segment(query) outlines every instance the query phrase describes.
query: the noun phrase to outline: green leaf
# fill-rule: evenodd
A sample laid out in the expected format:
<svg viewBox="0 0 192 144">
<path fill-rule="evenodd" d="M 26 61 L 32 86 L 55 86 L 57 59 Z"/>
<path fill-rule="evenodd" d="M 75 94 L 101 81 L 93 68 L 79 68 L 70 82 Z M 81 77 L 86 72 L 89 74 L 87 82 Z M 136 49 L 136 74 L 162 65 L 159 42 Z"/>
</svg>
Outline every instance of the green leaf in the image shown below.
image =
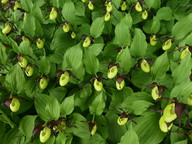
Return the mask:
<svg viewBox="0 0 192 144">
<path fill-rule="evenodd" d="M 68 49 L 64 55 L 64 57 L 62 66 L 63 70 L 65 70 L 71 68 L 77 69 L 81 66 L 82 62 L 83 52 L 80 44 L 76 45 Z"/>
<path fill-rule="evenodd" d="M 115 36 L 114 43 L 120 46 L 129 46 L 130 44 L 130 33 L 129 29 L 131 28 L 132 24 L 132 19 L 130 15 L 128 13 L 120 22 L 120 23 L 116 25 L 115 30 Z"/>
<path fill-rule="evenodd" d="M 62 13 L 66 21 L 71 22 L 73 22 L 75 14 L 75 7 L 73 2 L 72 1 L 68 1 L 66 2 L 65 2 L 63 6 Z"/>
<path fill-rule="evenodd" d="M 192 82 L 188 81 L 188 82 L 186 81 L 180 84 L 175 86 L 172 90 L 170 94 L 170 98 L 180 98 L 182 102 L 186 103 L 189 96 L 191 95 L 192 91 Z"/>
<path fill-rule="evenodd" d="M 97 56 L 100 54 L 104 46 L 104 44 L 102 43 L 98 43 L 90 45 L 87 49 L 86 47 L 87 51 L 88 51 L 94 55 Z"/>
<path fill-rule="evenodd" d="M 75 15 L 78 16 L 85 16 L 85 7 L 82 7 L 82 2 L 81 1 L 77 1 L 76 4 L 75 11 Z"/>
<path fill-rule="evenodd" d="M 28 55 L 34 58 L 34 55 L 33 50 L 26 41 L 22 41 L 19 46 L 19 52 L 22 54 Z"/>
<path fill-rule="evenodd" d="M 160 20 L 164 20 L 168 21 L 172 19 L 172 11 L 170 7 L 164 7 L 160 8 L 157 12 L 156 17 Z"/>
<path fill-rule="evenodd" d="M 100 18 L 96 18 L 93 22 L 90 28 L 90 35 L 94 37 L 94 38 L 98 38 L 102 33 L 105 25 L 104 20 L 104 18 L 102 17 L 98 17 Z"/>
<path fill-rule="evenodd" d="M 36 21 L 33 15 L 32 14 L 28 14 L 26 17 L 26 19 L 24 21 L 24 26 L 23 30 L 27 36 L 32 37 L 36 36 L 35 35 L 36 25 L 35 23 Z"/>
<path fill-rule="evenodd" d="M 64 87 L 55 87 L 55 88 L 51 90 L 51 94 L 55 96 L 57 99 L 59 103 L 63 103 L 62 102 L 67 92 L 67 89 Z"/>
<path fill-rule="evenodd" d="M 186 136 L 184 135 L 182 135 L 178 133 L 172 133 L 171 132 L 170 137 L 171 144 L 174 144 L 178 142 L 184 142 L 186 144 L 188 143 L 186 143 L 187 141 L 183 139 L 186 139 Z M 174 131 L 178 129 L 180 127 L 173 125 L 172 127 L 172 131 Z M 179 132 L 184 133 L 185 133 L 185 132 L 183 129 Z M 180 143 L 182 144 L 184 143 Z"/>
<path fill-rule="evenodd" d="M 182 140 L 175 143 L 173 144 L 188 144 L 188 139 L 184 139 L 186 140 Z"/>
<path fill-rule="evenodd" d="M 119 144 L 134 144 L 132 143 L 136 144 L 139 144 L 139 140 L 138 136 L 133 128 L 132 123 L 130 123 L 128 130 L 121 138 L 121 140 Z"/>
<path fill-rule="evenodd" d="M 15 93 L 18 93 L 24 90 L 25 86 L 24 88 L 25 78 L 23 71 L 19 65 L 20 64 L 15 64 L 11 69 L 8 74 L 7 74 L 5 79 L 8 84 L 9 85 L 11 89 L 10 90 Z"/>
<path fill-rule="evenodd" d="M 73 112 L 75 104 L 74 103 L 74 95 L 68 97 L 66 97 L 62 103 L 61 106 L 61 112 L 63 116 L 65 116 L 71 114 Z"/>
<path fill-rule="evenodd" d="M 188 34 L 191 32 L 192 32 L 192 26 L 191 28 L 192 22 L 192 13 L 190 13 L 190 14 L 180 19 L 173 27 L 172 32 L 172 37 L 173 35 L 175 39 L 178 40 L 183 38 Z"/>
<path fill-rule="evenodd" d="M 186 38 L 186 44 L 191 45 L 192 45 L 192 31 Z"/>
<path fill-rule="evenodd" d="M 157 58 L 154 64 L 151 69 L 152 74 L 154 75 L 155 79 L 159 79 L 163 78 L 166 74 L 166 73 L 169 69 L 169 60 L 167 54 L 167 52 L 164 52 L 162 55 Z"/>
<path fill-rule="evenodd" d="M 32 132 L 35 126 L 35 121 L 37 117 L 38 116 L 32 116 L 29 115 L 25 116 L 20 120 L 19 127 L 20 132 L 24 134 L 26 137 L 26 142 L 29 142 L 32 135 Z"/>
<path fill-rule="evenodd" d="M 48 122 L 46 121 L 50 120 L 50 116 L 49 112 L 45 110 L 45 108 L 49 100 L 49 96 L 44 94 L 38 94 L 35 96 L 35 100 L 34 102 L 35 108 L 38 114 L 43 121 Z"/>
<path fill-rule="evenodd" d="M 143 100 L 138 100 L 134 102 L 133 101 L 132 107 L 133 113 L 136 115 L 140 115 L 145 111 L 146 111 L 149 106 L 153 105 L 153 103 Z"/>
<path fill-rule="evenodd" d="M 87 121 L 81 114 L 77 113 L 73 113 L 71 116 L 71 124 L 76 126 L 77 127 L 72 127 L 70 128 L 73 134 L 78 137 L 88 139 L 90 138 L 89 125 L 86 123 L 83 122 Z"/>
<path fill-rule="evenodd" d="M 44 18 L 41 10 L 39 6 L 40 5 L 35 4 L 32 12 L 33 16 L 41 23 L 43 23 Z"/>
<path fill-rule="evenodd" d="M 156 112 L 147 112 L 143 114 L 143 118 L 142 116 L 135 127 L 135 130 L 136 132 L 139 137 L 140 144 L 145 144 L 149 143 L 153 144 L 153 143 L 157 144 L 155 143 L 160 143 L 164 138 L 166 134 L 167 133 L 164 133 L 160 130 L 159 125 L 160 114 Z"/>
<path fill-rule="evenodd" d="M 184 59 L 182 59 L 180 65 L 175 69 L 174 70 L 172 73 L 172 76 L 175 84 L 178 84 L 184 82 L 182 81 L 186 81 L 188 80 L 191 73 L 191 59 L 190 55 L 186 55 Z"/>
<path fill-rule="evenodd" d="M 161 5 L 161 0 L 155 0 L 157 1 L 151 0 L 145 0 L 145 1 L 147 8 L 151 9 L 149 8 L 159 9 L 159 8 Z"/>
<path fill-rule="evenodd" d="M 51 136 L 46 142 L 46 144 L 55 144 L 55 136 Z"/>
<path fill-rule="evenodd" d="M 118 54 L 116 59 L 118 60 L 115 60 L 119 63 L 121 68 L 123 68 L 126 73 L 128 73 L 133 65 L 134 65 L 134 61 L 133 58 L 132 58 L 129 50 L 127 46 L 125 49 L 124 49 Z"/>
<path fill-rule="evenodd" d="M 92 74 L 96 74 L 98 72 L 99 68 L 99 61 L 95 55 L 90 51 L 85 51 L 84 58 L 84 62 L 86 70 L 87 73 Z"/>
<path fill-rule="evenodd" d="M 127 131 L 126 125 L 122 126 L 118 125 L 117 121 L 119 116 L 113 111 L 109 111 L 111 110 L 107 111 L 106 117 L 108 125 L 108 139 L 109 143 L 112 143 L 117 144 L 120 140 L 121 138 Z"/>
<path fill-rule="evenodd" d="M 158 18 L 156 17 L 154 17 L 152 21 L 151 25 L 149 25 L 150 29 L 150 32 L 151 34 L 155 34 L 159 32 L 161 24 L 160 26 L 160 22 Z"/>
<path fill-rule="evenodd" d="M 132 55 L 139 58 L 140 57 L 144 56 L 145 52 L 147 48 L 146 36 L 145 35 L 142 31 L 141 29 L 137 28 L 135 28 L 135 33 L 131 46 L 130 51 Z"/>
<path fill-rule="evenodd" d="M 15 128 L 13 129 L 12 129 L 8 131 L 7 132 L 4 136 L 2 141 L 1 139 L 1 143 L 4 144 L 20 144 L 24 143 L 25 139 L 25 138 L 21 132 L 17 130 L 19 129 Z"/>
<path fill-rule="evenodd" d="M 66 134 L 62 133 L 58 133 L 57 138 L 56 136 L 56 141 L 54 141 L 58 144 L 66 144 L 67 138 Z"/>
<path fill-rule="evenodd" d="M 21 4 L 21 7 L 28 12 L 32 11 L 33 7 L 33 5 L 32 1 L 20 0 Z"/>
<path fill-rule="evenodd" d="M 50 96 L 47 103 L 46 104 L 45 110 L 48 112 L 51 120 L 58 120 L 58 119 L 60 115 L 60 105 L 56 98 L 52 95 L 50 95 Z"/>
<path fill-rule="evenodd" d="M 125 108 L 125 109 L 134 111 L 134 110 L 139 113 L 139 111 L 142 111 L 142 108 L 144 112 L 145 110 L 145 106 L 148 107 L 146 106 L 152 105 L 153 100 L 150 94 L 149 94 L 145 92 L 137 92 L 135 93 L 129 94 L 128 96 L 128 93 L 126 98 L 121 105 L 121 107 Z M 141 109 L 140 105 L 137 109 L 137 105 L 140 103 L 142 103 L 143 101 L 143 105 Z"/>
<path fill-rule="evenodd" d="M 57 29 L 53 36 L 52 41 L 50 46 L 51 50 L 54 50 L 54 53 L 50 56 L 50 60 L 55 63 L 60 64 L 61 64 L 63 60 L 63 56 L 68 48 L 74 46 L 75 42 L 73 41 L 71 41 L 71 37 L 67 34 L 64 33 L 62 29 L 63 28 L 58 28 L 60 29 Z M 52 29 L 51 28 L 51 33 L 48 35 L 52 35 L 52 34 L 55 29 L 56 28 Z"/>
<path fill-rule="evenodd" d="M 93 115 L 95 114 L 96 115 L 101 115 L 105 107 L 105 103 L 103 95 L 103 92 L 100 93 L 100 94 L 96 96 L 89 108 L 90 113 Z"/>
<path fill-rule="evenodd" d="M 1 65 L 5 65 L 8 61 L 8 55 L 7 55 L 5 50 L 3 48 L 1 44 L 0 46 L 0 63 Z"/>
<path fill-rule="evenodd" d="M 46 56 L 43 56 L 39 58 L 41 59 L 37 62 L 38 64 L 39 70 L 44 74 L 46 75 L 49 74 L 51 66 L 49 60 Z"/>
</svg>

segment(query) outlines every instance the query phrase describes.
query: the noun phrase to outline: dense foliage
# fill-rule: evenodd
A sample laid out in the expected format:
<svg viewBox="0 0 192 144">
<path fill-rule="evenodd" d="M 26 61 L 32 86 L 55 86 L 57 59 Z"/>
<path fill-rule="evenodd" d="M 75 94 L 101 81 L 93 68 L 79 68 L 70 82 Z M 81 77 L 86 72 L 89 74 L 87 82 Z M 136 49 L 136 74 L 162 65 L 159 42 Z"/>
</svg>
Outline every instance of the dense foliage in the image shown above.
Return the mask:
<svg viewBox="0 0 192 144">
<path fill-rule="evenodd" d="M 6 0 L 1 0 L 0 7 L 0 111 L 0 144 L 11 144 L 43 143 L 52 144 L 125 144 L 184 144 L 191 143 L 192 137 L 192 127 L 191 123 L 192 115 L 192 77 L 191 73 L 192 65 L 191 53 L 192 49 L 192 0 L 113 0 L 109 1 L 99 0 Z"/>
</svg>

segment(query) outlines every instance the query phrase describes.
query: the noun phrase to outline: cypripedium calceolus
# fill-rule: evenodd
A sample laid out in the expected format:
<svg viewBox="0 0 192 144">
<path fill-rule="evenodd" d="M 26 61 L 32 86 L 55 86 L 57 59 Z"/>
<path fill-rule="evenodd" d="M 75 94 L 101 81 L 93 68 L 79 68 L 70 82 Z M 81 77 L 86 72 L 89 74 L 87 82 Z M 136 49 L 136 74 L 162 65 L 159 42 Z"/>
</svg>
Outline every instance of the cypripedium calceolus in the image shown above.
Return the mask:
<svg viewBox="0 0 192 144">
<path fill-rule="evenodd" d="M 142 71 L 146 73 L 150 72 L 150 66 L 147 60 L 146 59 L 142 59 L 140 62 L 140 66 Z"/>
<path fill-rule="evenodd" d="M 177 115 L 175 111 L 175 103 L 171 103 L 167 105 L 163 111 L 164 120 L 169 123 L 173 121 L 177 118 Z"/>
<path fill-rule="evenodd" d="M 50 138 L 51 134 L 51 129 L 47 126 L 45 126 L 40 132 L 39 139 L 40 137 L 40 142 L 43 143 L 44 143 Z"/>
<path fill-rule="evenodd" d="M 121 6 L 121 10 L 124 11 L 127 9 L 127 3 L 124 1 Z"/>
<path fill-rule="evenodd" d="M 103 89 L 103 84 L 100 78 L 95 78 L 94 83 L 94 87 L 96 91 L 102 91 Z"/>
<path fill-rule="evenodd" d="M 6 25 L 5 23 L 5 26 L 2 30 L 3 35 L 4 34 L 8 34 L 12 29 L 10 24 L 8 22 Z"/>
<path fill-rule="evenodd" d="M 113 8 L 112 3 L 111 1 L 107 1 L 105 2 L 106 10 L 107 12 L 111 12 Z"/>
<path fill-rule="evenodd" d="M 157 43 L 156 35 L 152 35 L 151 37 L 150 35 L 150 44 L 151 46 L 155 46 Z"/>
<path fill-rule="evenodd" d="M 118 90 L 122 90 L 124 88 L 125 84 L 124 77 L 122 76 L 117 76 L 116 83 L 116 87 Z"/>
<path fill-rule="evenodd" d="M 118 125 L 125 125 L 126 124 L 128 120 L 128 116 L 130 116 L 125 112 L 124 112 L 118 117 L 117 121 Z"/>
<path fill-rule="evenodd" d="M 166 89 L 166 87 L 162 85 L 159 85 L 155 84 L 152 88 L 151 95 L 154 100 L 156 100 L 160 98 L 161 98 L 161 97 L 163 93 Z"/>
<path fill-rule="evenodd" d="M 118 70 L 118 65 L 113 63 L 110 63 L 108 66 L 108 78 L 110 79 L 114 78 L 117 74 Z"/>
<path fill-rule="evenodd" d="M 69 24 L 66 22 L 65 22 L 63 26 L 63 30 L 65 33 L 69 32 L 70 28 Z"/>
<path fill-rule="evenodd" d="M 145 9 L 142 13 L 142 19 L 145 20 L 147 19 L 148 15 L 147 9 L 146 11 Z"/>
<path fill-rule="evenodd" d="M 140 3 L 141 2 L 136 2 L 135 6 L 135 10 L 139 12 L 143 11 L 142 10 L 142 7 Z"/>
<path fill-rule="evenodd" d="M 189 54 L 191 57 L 191 51 L 189 50 L 189 46 L 186 46 L 183 50 L 180 55 L 180 59 L 184 59 L 187 54 Z"/>
<path fill-rule="evenodd" d="M 167 40 L 163 43 L 162 48 L 163 50 L 167 50 L 171 48 L 172 44 L 172 39 L 169 39 Z"/>
<path fill-rule="evenodd" d="M 95 134 L 97 130 L 97 126 L 95 122 L 90 122 L 89 125 L 89 130 L 91 135 L 94 135 Z"/>
<path fill-rule="evenodd" d="M 88 36 L 87 36 L 84 41 L 83 44 L 84 49 L 85 48 L 89 46 L 91 43 L 91 38 Z"/>
<path fill-rule="evenodd" d="M 90 2 L 89 0 L 88 5 L 89 10 L 93 10 L 94 8 L 94 6 L 91 0 Z"/>
<path fill-rule="evenodd" d="M 71 38 L 74 39 L 76 38 L 76 34 L 73 30 L 73 32 L 71 32 Z"/>
<path fill-rule="evenodd" d="M 47 77 L 43 76 L 44 77 L 41 77 L 39 81 L 39 85 L 40 89 L 45 89 L 47 87 L 48 83 Z"/>
<path fill-rule="evenodd" d="M 51 10 L 50 14 L 49 15 L 49 19 L 51 20 L 55 20 L 56 19 L 58 14 L 57 10 L 58 9 L 53 7 Z"/>
<path fill-rule="evenodd" d="M 18 99 L 17 98 L 13 98 L 12 97 L 11 102 L 9 106 L 10 110 L 13 112 L 17 112 L 18 111 L 20 107 L 20 103 Z"/>
<path fill-rule="evenodd" d="M 23 68 L 25 68 L 26 67 L 28 63 L 25 57 L 18 55 L 17 58 L 19 65 Z"/>
<path fill-rule="evenodd" d="M 36 44 L 38 48 L 43 48 L 44 46 L 44 41 L 40 38 L 38 38 Z"/>
<path fill-rule="evenodd" d="M 109 21 L 111 16 L 110 12 L 106 12 L 106 13 L 104 17 L 104 21 Z"/>
<path fill-rule="evenodd" d="M 32 66 L 31 65 L 27 65 L 29 66 L 25 67 L 25 72 L 28 77 L 32 76 L 34 72 L 34 70 Z"/>
<path fill-rule="evenodd" d="M 14 5 L 13 10 L 15 11 L 19 8 L 21 7 L 19 2 L 17 0 Z"/>
<path fill-rule="evenodd" d="M 22 36 L 22 41 L 26 42 L 29 46 L 31 43 L 28 37 L 26 36 Z"/>
<path fill-rule="evenodd" d="M 68 71 L 64 71 L 60 76 L 59 81 L 60 86 L 64 86 L 68 84 L 67 83 L 69 82 L 70 77 L 70 73 Z"/>
<path fill-rule="evenodd" d="M 165 121 L 165 117 L 163 116 L 162 115 L 159 121 L 159 126 L 162 132 L 168 132 L 171 128 L 173 124 L 172 123 L 168 123 Z"/>
</svg>

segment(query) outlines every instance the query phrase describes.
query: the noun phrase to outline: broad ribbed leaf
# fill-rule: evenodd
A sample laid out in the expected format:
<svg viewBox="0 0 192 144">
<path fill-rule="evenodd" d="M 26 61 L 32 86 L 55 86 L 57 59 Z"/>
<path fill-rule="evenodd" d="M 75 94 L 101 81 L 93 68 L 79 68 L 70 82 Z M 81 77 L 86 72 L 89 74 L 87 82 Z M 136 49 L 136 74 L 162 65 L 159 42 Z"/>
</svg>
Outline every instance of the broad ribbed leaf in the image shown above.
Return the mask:
<svg viewBox="0 0 192 144">
<path fill-rule="evenodd" d="M 26 19 L 24 21 L 24 25 L 23 30 L 27 36 L 34 37 L 35 33 L 36 26 L 35 22 L 36 20 L 32 14 L 28 14 L 26 17 Z"/>
<path fill-rule="evenodd" d="M 64 55 L 63 63 L 62 66 L 63 70 L 67 70 L 65 69 L 69 68 L 67 69 L 72 68 L 77 69 L 81 66 L 82 62 L 83 52 L 80 44 L 76 45 L 68 49 Z"/>
<path fill-rule="evenodd" d="M 65 2 L 63 6 L 62 13 L 66 21 L 71 22 L 74 20 L 75 14 L 75 7 L 73 2 L 71 1 L 67 1 L 69 2 Z"/>
<path fill-rule="evenodd" d="M 172 16 L 172 12 L 171 8 L 167 7 L 163 7 L 157 11 L 156 17 L 160 20 L 164 20 L 168 21 L 171 20 Z"/>
<path fill-rule="evenodd" d="M 167 54 L 167 52 L 165 52 L 165 53 L 158 57 L 155 62 L 151 69 L 151 71 L 153 75 L 155 78 L 155 79 L 159 79 L 163 78 L 166 74 L 166 73 L 169 69 L 169 60 Z"/>
<path fill-rule="evenodd" d="M 135 28 L 135 33 L 134 38 L 132 42 L 130 51 L 132 55 L 139 58 L 140 57 L 144 56 L 145 52 L 147 48 L 146 36 L 145 35 L 142 31 L 141 29 L 137 28 Z"/>
<path fill-rule="evenodd" d="M 47 75 L 50 71 L 51 67 L 49 59 L 45 56 L 42 56 L 38 62 L 37 61 L 39 69 L 43 74 Z"/>
<path fill-rule="evenodd" d="M 71 114 L 73 112 L 75 104 L 74 106 L 74 95 L 71 96 L 67 97 L 66 97 L 62 103 L 61 106 L 61 112 L 63 116 L 65 116 Z"/>
<path fill-rule="evenodd" d="M 105 25 L 103 17 L 98 17 L 100 18 L 96 18 L 93 22 L 90 28 L 90 32 L 91 36 L 93 36 L 95 38 L 99 37 L 102 33 Z"/>
<path fill-rule="evenodd" d="M 46 106 L 46 104 L 47 104 L 49 100 L 49 96 L 44 94 L 39 94 L 35 96 L 35 101 L 34 102 L 35 108 L 37 112 L 41 119 L 45 121 L 46 123 L 49 119 L 50 121 L 50 116 L 49 112 L 45 110 Z"/>
<path fill-rule="evenodd" d="M 191 28 L 192 22 L 192 13 L 190 13 L 190 14 L 182 18 L 173 26 L 172 35 L 173 37 L 174 35 L 174 38 L 178 40 L 183 38 L 190 32 L 192 32 L 192 26 Z"/>
<path fill-rule="evenodd" d="M 38 116 L 27 115 L 29 116 L 24 116 L 20 121 L 19 125 L 19 129 L 26 137 L 26 142 L 29 142 L 32 135 L 32 132 L 35 126 L 35 120 L 37 117 Z"/>
<path fill-rule="evenodd" d="M 164 133 L 160 130 L 159 125 L 160 114 L 156 112 L 147 112 L 143 114 L 143 118 L 142 116 L 135 127 L 135 130 L 137 134 L 139 137 L 140 144 L 147 144 L 152 143 L 150 144 L 156 143 L 160 143 L 164 138 L 166 134 L 167 133 Z"/>
<path fill-rule="evenodd" d="M 56 98 L 52 95 L 50 95 L 47 103 L 46 104 L 45 110 L 49 113 L 49 116 L 51 120 L 57 120 L 59 118 L 60 114 L 60 105 Z"/>
<path fill-rule="evenodd" d="M 130 44 L 130 33 L 129 28 L 131 28 L 132 24 L 132 19 L 130 15 L 126 15 L 121 21 L 120 23 L 116 25 L 115 32 L 115 38 L 114 40 L 115 44 L 119 45 L 120 46 L 129 46 Z"/>
<path fill-rule="evenodd" d="M 96 96 L 89 108 L 90 113 L 93 115 L 95 114 L 96 115 L 101 115 L 105 107 L 105 102 L 103 96 L 103 92 L 100 93 L 100 94 Z"/>
<path fill-rule="evenodd" d="M 130 54 L 128 47 L 127 47 L 121 51 L 117 56 L 117 61 L 124 70 L 127 74 L 128 73 L 133 65 L 134 63 L 134 61 Z"/>
<path fill-rule="evenodd" d="M 101 53 L 104 46 L 104 44 L 102 43 L 98 43 L 90 45 L 87 49 L 87 51 L 91 52 L 93 55 L 97 56 Z"/>
<path fill-rule="evenodd" d="M 181 61 L 181 62 L 179 66 L 172 72 L 173 80 L 174 78 L 174 83 L 177 84 L 181 83 L 189 79 L 189 77 L 191 73 L 191 58 L 189 54 Z"/>
<path fill-rule="evenodd" d="M 99 68 L 99 61 L 95 55 L 90 51 L 85 51 L 84 60 L 84 62 L 87 73 L 92 74 L 96 74 L 98 72 Z"/>
<path fill-rule="evenodd" d="M 7 74 L 5 79 L 6 79 L 7 84 L 12 92 L 16 93 L 17 90 L 18 93 L 25 89 L 24 85 L 25 81 L 26 81 L 23 70 L 21 68 L 19 65 L 20 64 L 15 64 L 11 69 L 8 74 Z"/>
<path fill-rule="evenodd" d="M 132 123 L 130 123 L 128 130 L 121 138 L 121 140 L 119 144 L 139 144 L 139 140 L 138 136 L 133 128 Z"/>
</svg>

